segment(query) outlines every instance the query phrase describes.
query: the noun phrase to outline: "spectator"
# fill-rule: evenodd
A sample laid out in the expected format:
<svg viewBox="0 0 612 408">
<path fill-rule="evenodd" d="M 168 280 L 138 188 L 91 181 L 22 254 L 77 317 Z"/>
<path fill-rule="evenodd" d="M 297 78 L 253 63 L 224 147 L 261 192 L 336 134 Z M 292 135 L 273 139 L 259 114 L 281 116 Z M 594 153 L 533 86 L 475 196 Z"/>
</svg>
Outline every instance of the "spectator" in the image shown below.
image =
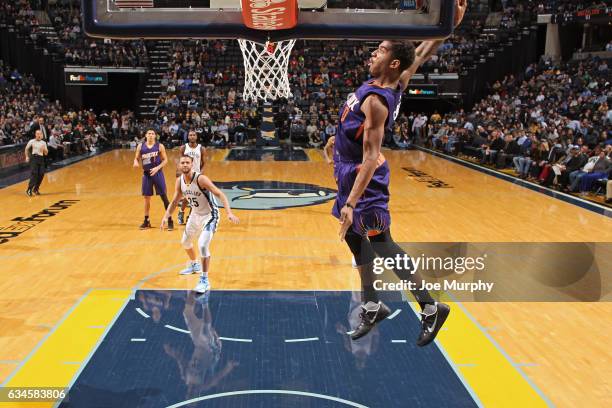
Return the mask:
<svg viewBox="0 0 612 408">
<path fill-rule="evenodd" d="M 494 164 L 496 159 L 497 154 L 504 146 L 504 141 L 501 137 L 501 132 L 495 129 L 491 134 L 491 136 L 488 144 L 484 146 L 481 150 L 482 158 L 480 163 L 487 164 Z"/>
<path fill-rule="evenodd" d="M 591 172 L 592 172 L 595 166 L 595 163 L 599 161 L 599 154 L 589 158 L 583 168 L 575 171 L 569 174 L 569 180 L 570 184 L 569 187 L 569 191 L 573 192 L 578 190 L 582 177 Z"/>
<path fill-rule="evenodd" d="M 599 179 L 607 178 L 610 170 L 612 170 L 612 161 L 606 156 L 606 152 L 604 150 L 600 150 L 597 156 L 592 156 L 596 158 L 592 167 L 587 168 L 586 164 L 583 170 L 587 173 L 579 176 L 579 189 L 581 194 L 585 194 L 592 189 L 591 188 L 594 182 Z"/>
<path fill-rule="evenodd" d="M 61 142 L 59 135 L 53 132 L 49 138 L 48 145 L 49 155 L 52 161 L 58 160 L 62 160 L 64 157 L 64 147 Z"/>
<path fill-rule="evenodd" d="M 519 136 L 514 137 L 509 134 L 504 137 L 504 146 L 498 154 L 496 161 L 496 168 L 505 168 L 508 164 L 512 162 L 514 158 L 520 154 L 520 147 L 517 141 Z"/>
<path fill-rule="evenodd" d="M 581 152 L 579 146 L 572 146 L 570 149 L 570 153 L 559 163 L 553 165 L 551 176 L 552 180 L 545 181 L 544 185 L 548 185 L 552 182 L 563 188 L 567 187 L 569 174 L 581 168 L 586 164 L 587 156 Z"/>
</svg>

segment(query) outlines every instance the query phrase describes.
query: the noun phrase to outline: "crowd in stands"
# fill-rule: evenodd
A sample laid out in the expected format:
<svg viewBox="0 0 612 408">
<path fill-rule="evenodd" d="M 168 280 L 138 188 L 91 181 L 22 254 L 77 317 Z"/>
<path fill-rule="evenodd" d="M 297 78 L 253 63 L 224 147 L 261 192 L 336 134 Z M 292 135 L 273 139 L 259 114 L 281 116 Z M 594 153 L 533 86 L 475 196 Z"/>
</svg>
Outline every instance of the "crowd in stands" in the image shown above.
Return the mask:
<svg viewBox="0 0 612 408">
<path fill-rule="evenodd" d="M 543 58 L 539 64 L 530 65 L 521 79 L 509 76 L 492 84 L 490 95 L 475 105 L 471 112 L 458 111 L 445 115 L 434 114 L 431 118 L 419 114 L 404 119 L 410 126 L 412 142 L 427 145 L 450 154 L 468 156 L 482 163 L 502 169 L 514 169 L 517 176 L 566 191 L 585 193 L 591 191 L 598 180 L 608 179 L 612 170 L 612 110 L 607 103 L 612 96 L 610 84 L 610 70 L 607 61 L 596 58 L 580 62 L 561 63 L 557 66 Z"/>
<path fill-rule="evenodd" d="M 29 1 L 27 0 L 17 0 L 13 2 L 6 1 L 0 2 L 0 23 L 5 24 L 13 24 L 22 34 L 30 36 L 35 39 L 38 34 L 39 26 L 39 22 Z"/>
<path fill-rule="evenodd" d="M 137 123 L 133 112 L 103 112 L 97 115 L 92 111 L 82 110 L 78 111 L 64 108 L 58 101 L 49 101 L 41 92 L 40 86 L 31 75 L 22 74 L 16 70 L 4 65 L 0 61 L 0 146 L 24 144 L 34 136 L 34 132 L 39 129 L 43 132 L 43 137 L 48 143 L 50 160 L 58 160 L 71 155 L 80 154 L 109 146 L 113 140 L 128 138 L 137 133 Z"/>
<path fill-rule="evenodd" d="M 172 50 L 171 66 L 162 79 L 162 87 L 165 92 L 158 98 L 154 125 L 159 129 L 163 139 L 176 142 L 183 140 L 189 127 L 193 126 L 204 135 L 204 140 L 214 145 L 221 146 L 242 141 L 243 128 L 256 126 L 259 119 L 255 107 L 242 100 L 242 90 L 244 79 L 241 53 L 233 41 L 204 41 L 174 42 Z M 335 134 L 338 112 L 347 94 L 367 78 L 368 45 L 356 42 L 302 42 L 295 47 L 290 59 L 288 74 L 294 98 L 278 103 L 276 119 L 281 138 L 304 138 L 314 146 L 319 146 L 331 134 Z"/>
<path fill-rule="evenodd" d="M 47 37 L 41 30 L 41 23 L 37 17 L 32 4 L 40 8 L 40 2 L 33 0 L 18 0 L 14 2 L 0 2 L 0 23 L 11 24 L 15 26 L 19 32 L 31 38 L 37 45 L 45 48 L 67 64 L 84 66 L 89 65 L 100 66 L 143 67 L 148 65 L 148 57 L 146 44 L 143 40 L 129 41 L 118 41 L 87 38 L 82 32 L 82 27 L 80 11 L 80 0 L 59 0 L 46 8 L 47 14 L 56 32 L 58 39 Z"/>
<path fill-rule="evenodd" d="M 239 95 L 244 80 L 240 56 L 236 55 L 234 60 L 228 55 L 227 48 L 228 41 L 215 41 L 175 42 L 172 49 L 171 66 L 162 78 L 162 86 L 165 91 L 158 99 L 155 111 L 156 117 L 152 124 L 160 132 L 162 140 L 172 144 L 182 143 L 186 138 L 188 128 L 193 127 L 206 143 L 218 145 L 227 145 L 237 129 L 241 130 L 247 126 L 255 127 L 256 107 L 242 102 Z"/>
<path fill-rule="evenodd" d="M 603 0 L 588 0 L 584 1 L 566 0 L 547 0 L 543 1 L 539 1 L 535 2 L 536 6 L 536 10 L 540 13 L 568 13 L 587 9 L 604 8 L 610 4 Z M 520 2 L 520 0 L 515 0 L 514 3 Z M 508 2 L 512 2 L 512 0 L 508 0 Z"/>
<path fill-rule="evenodd" d="M 26 127 L 33 121 L 36 110 L 44 109 L 48 103 L 40 97 L 40 88 L 34 79 L 31 75 L 23 75 L 16 70 L 6 66 L 0 65 L 0 145 L 5 145 L 28 142 Z"/>
<path fill-rule="evenodd" d="M 48 9 L 48 14 L 60 39 L 58 50 L 67 64 L 82 65 L 111 66 L 142 67 L 148 65 L 148 58 L 146 44 L 143 40 L 126 41 L 114 41 L 110 40 L 106 41 L 90 38 L 83 35 L 80 11 L 80 2 L 65 2 L 69 4 L 58 4 Z"/>
</svg>

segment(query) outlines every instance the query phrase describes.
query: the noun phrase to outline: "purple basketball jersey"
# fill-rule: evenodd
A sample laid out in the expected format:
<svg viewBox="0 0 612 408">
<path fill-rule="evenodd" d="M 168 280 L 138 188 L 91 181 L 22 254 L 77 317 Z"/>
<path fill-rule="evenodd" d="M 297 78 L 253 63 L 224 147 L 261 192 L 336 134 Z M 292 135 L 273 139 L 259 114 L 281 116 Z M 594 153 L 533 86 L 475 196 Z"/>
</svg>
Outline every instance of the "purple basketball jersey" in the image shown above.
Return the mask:
<svg viewBox="0 0 612 408">
<path fill-rule="evenodd" d="M 392 129 L 395 119 L 399 112 L 403 90 L 400 85 L 395 90 L 374 85 L 371 80 L 361 85 L 354 93 L 348 95 L 348 99 L 343 108 L 334 146 L 334 174 L 338 188 L 338 192 L 332 214 L 339 218 L 341 208 L 345 205 L 361 166 L 363 158 L 363 139 L 365 115 L 360 108 L 368 95 L 374 94 L 381 95 L 389 111 L 385 126 L 388 130 Z M 388 209 L 389 193 L 389 168 L 387 162 L 381 154 L 374 174 L 364 193 L 357 203 L 354 213 L 353 230 L 360 235 L 365 235 L 384 231 L 390 227 L 390 217 Z"/>
<path fill-rule="evenodd" d="M 164 195 L 167 193 L 164 175 L 162 171 L 160 171 L 152 177 L 150 174 L 150 170 L 161 164 L 162 161 L 160 153 L 160 147 L 159 143 L 155 143 L 150 149 L 145 142 L 141 146 L 141 151 L 140 151 L 144 173 L 142 179 L 142 192 L 143 196 L 153 196 L 153 187 L 157 195 Z"/>
<path fill-rule="evenodd" d="M 141 156 L 144 173 L 148 175 L 150 170 L 157 166 L 161 164 L 161 159 L 159 143 L 155 143 L 150 149 L 144 141 L 141 146 L 140 154 Z"/>
<path fill-rule="evenodd" d="M 335 151 L 338 153 L 334 157 L 338 156 L 338 160 L 358 163 L 362 163 L 363 153 L 363 127 L 365 119 L 365 115 L 361 110 L 361 106 L 368 95 L 375 94 L 380 95 L 386 104 L 389 112 L 386 123 L 386 129 L 391 130 L 400 108 L 401 102 L 402 90 L 399 85 L 396 90 L 373 85 L 374 80 L 370 80 L 361 85 L 354 93 L 349 94 L 348 99 L 341 111 L 341 117 L 335 142 Z"/>
</svg>

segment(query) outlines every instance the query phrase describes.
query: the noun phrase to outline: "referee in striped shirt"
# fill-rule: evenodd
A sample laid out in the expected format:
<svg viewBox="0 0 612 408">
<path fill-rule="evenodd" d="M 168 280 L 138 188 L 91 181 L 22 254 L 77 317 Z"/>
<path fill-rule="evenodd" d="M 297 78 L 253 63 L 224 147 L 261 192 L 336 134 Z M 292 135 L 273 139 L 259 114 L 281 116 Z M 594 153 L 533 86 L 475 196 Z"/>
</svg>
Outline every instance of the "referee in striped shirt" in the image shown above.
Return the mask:
<svg viewBox="0 0 612 408">
<path fill-rule="evenodd" d="M 28 187 L 26 194 L 31 197 L 35 194 L 40 196 L 39 188 L 41 183 L 42 183 L 45 171 L 45 156 L 48 155 L 48 150 L 47 143 L 43 140 L 43 133 L 39 128 L 35 133 L 35 138 L 30 140 L 26 146 L 25 150 L 26 162 L 29 162 L 31 167 L 31 174 Z"/>
</svg>

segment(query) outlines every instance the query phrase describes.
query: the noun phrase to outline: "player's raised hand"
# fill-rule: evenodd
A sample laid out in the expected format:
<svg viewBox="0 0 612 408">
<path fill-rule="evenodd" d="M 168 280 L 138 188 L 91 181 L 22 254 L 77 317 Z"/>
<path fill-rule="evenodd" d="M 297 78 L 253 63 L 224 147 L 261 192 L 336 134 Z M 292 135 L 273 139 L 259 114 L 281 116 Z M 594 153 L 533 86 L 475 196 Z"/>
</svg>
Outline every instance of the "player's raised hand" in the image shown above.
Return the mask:
<svg viewBox="0 0 612 408">
<path fill-rule="evenodd" d="M 348 229 L 352 226 L 353 220 L 353 209 L 345 205 L 341 210 L 340 217 L 340 225 L 339 236 L 341 241 L 344 241 L 345 236 Z"/>
<path fill-rule="evenodd" d="M 456 0 L 456 9 L 455 13 L 454 26 L 456 27 L 460 24 L 463 19 L 464 16 L 467 9 L 467 0 Z"/>
<path fill-rule="evenodd" d="M 234 224 L 239 224 L 239 218 L 237 217 L 232 213 L 228 213 L 227 216 L 228 216 L 228 220 Z"/>
</svg>

